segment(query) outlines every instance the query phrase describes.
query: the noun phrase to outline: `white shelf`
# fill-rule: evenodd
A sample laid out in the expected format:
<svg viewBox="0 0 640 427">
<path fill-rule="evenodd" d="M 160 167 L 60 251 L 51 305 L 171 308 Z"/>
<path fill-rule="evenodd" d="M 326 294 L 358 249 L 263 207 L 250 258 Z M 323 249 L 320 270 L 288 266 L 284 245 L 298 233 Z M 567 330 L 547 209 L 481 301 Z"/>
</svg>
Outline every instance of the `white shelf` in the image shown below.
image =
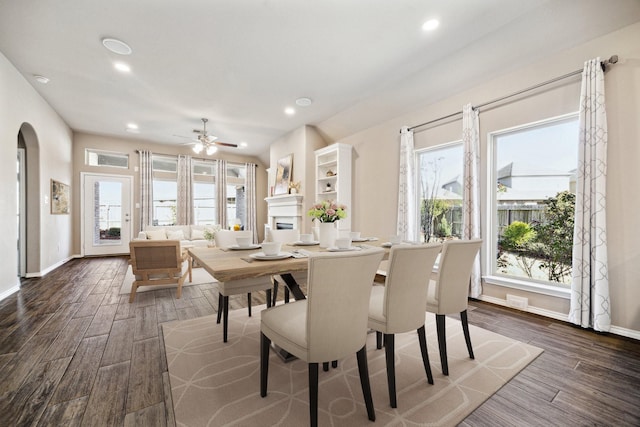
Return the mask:
<svg viewBox="0 0 640 427">
<path fill-rule="evenodd" d="M 338 222 L 338 229 L 348 231 L 351 229 L 351 219 L 353 215 L 351 202 L 352 170 L 352 153 L 353 149 L 351 145 L 337 143 L 315 151 L 316 163 L 316 172 L 315 191 L 318 201 L 323 200 L 333 200 L 347 207 L 347 217 Z M 332 191 L 325 191 L 327 184 L 331 185 Z M 335 174 L 332 176 L 325 176 L 330 171 Z"/>
</svg>

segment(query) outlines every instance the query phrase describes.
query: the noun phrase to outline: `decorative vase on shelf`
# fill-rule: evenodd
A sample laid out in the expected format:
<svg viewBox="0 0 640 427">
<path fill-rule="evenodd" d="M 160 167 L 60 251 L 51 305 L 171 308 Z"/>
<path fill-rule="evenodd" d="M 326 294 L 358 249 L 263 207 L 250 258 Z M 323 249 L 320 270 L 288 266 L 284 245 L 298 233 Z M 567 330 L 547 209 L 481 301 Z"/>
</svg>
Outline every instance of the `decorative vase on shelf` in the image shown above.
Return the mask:
<svg viewBox="0 0 640 427">
<path fill-rule="evenodd" d="M 334 246 L 337 234 L 337 230 L 334 222 L 320 222 L 319 225 L 318 230 L 319 246 L 322 248 L 326 248 Z"/>
</svg>

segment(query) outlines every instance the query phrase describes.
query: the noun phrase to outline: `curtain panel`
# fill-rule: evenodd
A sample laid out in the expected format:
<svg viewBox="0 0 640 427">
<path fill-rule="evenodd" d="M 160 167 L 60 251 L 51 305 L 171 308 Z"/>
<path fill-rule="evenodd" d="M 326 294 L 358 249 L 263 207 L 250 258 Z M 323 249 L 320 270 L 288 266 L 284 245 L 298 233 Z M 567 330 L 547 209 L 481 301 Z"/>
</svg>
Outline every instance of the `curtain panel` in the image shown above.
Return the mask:
<svg viewBox="0 0 640 427">
<path fill-rule="evenodd" d="M 463 176 L 464 189 L 463 190 L 463 222 L 462 239 L 476 239 L 481 237 L 480 226 L 480 194 L 479 190 L 480 186 L 479 166 L 480 162 L 479 141 L 479 116 L 478 111 L 473 108 L 471 104 L 463 105 L 462 130 L 462 136 L 464 153 Z M 479 253 L 474 263 L 471 276 L 470 291 L 470 297 L 477 298 L 482 294 L 480 256 Z"/>
<path fill-rule="evenodd" d="M 258 242 L 257 225 L 257 217 L 256 172 L 257 165 L 252 163 L 245 163 L 246 171 L 246 215 L 247 213 L 246 224 L 247 230 L 251 230 L 253 235 L 253 241 L 254 243 Z"/>
<path fill-rule="evenodd" d="M 220 159 L 216 161 L 216 209 L 217 221 L 222 229 L 227 229 L 229 226 L 227 222 L 227 194 L 226 189 L 227 185 L 227 161 Z"/>
<path fill-rule="evenodd" d="M 144 150 L 139 150 L 140 188 L 140 230 L 145 230 L 146 226 L 152 225 L 153 217 L 153 173 L 152 152 Z"/>
<path fill-rule="evenodd" d="M 571 298 L 569 321 L 583 327 L 605 332 L 610 330 L 611 322 L 607 252 L 606 215 L 607 130 L 607 121 L 605 104 L 604 72 L 599 58 L 585 62 L 582 78 L 579 118 L 579 143 L 573 248 Z"/>
<path fill-rule="evenodd" d="M 193 193 L 193 179 L 192 158 L 188 155 L 179 155 L 177 163 L 177 208 L 176 217 L 178 225 L 188 225 L 193 224 L 194 220 Z"/>
<path fill-rule="evenodd" d="M 415 161 L 415 156 L 413 132 L 406 127 L 401 128 L 400 143 L 399 181 L 398 198 L 397 225 L 397 233 L 402 239 L 411 241 L 418 240 L 417 225 L 417 216 L 418 212 L 416 188 Z"/>
</svg>

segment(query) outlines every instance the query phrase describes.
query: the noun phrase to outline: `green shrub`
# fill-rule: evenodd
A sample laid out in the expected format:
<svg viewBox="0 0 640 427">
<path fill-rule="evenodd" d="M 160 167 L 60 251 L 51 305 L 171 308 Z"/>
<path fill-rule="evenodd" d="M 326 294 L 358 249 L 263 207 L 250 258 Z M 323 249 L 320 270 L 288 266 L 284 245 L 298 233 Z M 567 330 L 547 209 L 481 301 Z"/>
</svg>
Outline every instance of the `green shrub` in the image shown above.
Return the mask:
<svg viewBox="0 0 640 427">
<path fill-rule="evenodd" d="M 523 250 L 528 243 L 535 239 L 536 233 L 533 229 L 530 224 L 518 221 L 515 221 L 505 228 L 500 244 L 504 250 Z"/>
</svg>

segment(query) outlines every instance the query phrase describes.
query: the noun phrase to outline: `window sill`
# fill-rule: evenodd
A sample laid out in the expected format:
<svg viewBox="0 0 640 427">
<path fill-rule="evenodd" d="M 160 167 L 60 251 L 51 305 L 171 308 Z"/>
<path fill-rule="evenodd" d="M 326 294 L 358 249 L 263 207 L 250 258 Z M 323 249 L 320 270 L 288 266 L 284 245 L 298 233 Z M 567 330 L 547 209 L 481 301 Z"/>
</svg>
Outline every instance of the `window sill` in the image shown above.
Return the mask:
<svg viewBox="0 0 640 427">
<path fill-rule="evenodd" d="M 483 279 L 486 283 L 530 292 L 566 299 L 570 299 L 571 290 L 554 286 L 531 282 L 498 276 L 483 276 Z"/>
</svg>

